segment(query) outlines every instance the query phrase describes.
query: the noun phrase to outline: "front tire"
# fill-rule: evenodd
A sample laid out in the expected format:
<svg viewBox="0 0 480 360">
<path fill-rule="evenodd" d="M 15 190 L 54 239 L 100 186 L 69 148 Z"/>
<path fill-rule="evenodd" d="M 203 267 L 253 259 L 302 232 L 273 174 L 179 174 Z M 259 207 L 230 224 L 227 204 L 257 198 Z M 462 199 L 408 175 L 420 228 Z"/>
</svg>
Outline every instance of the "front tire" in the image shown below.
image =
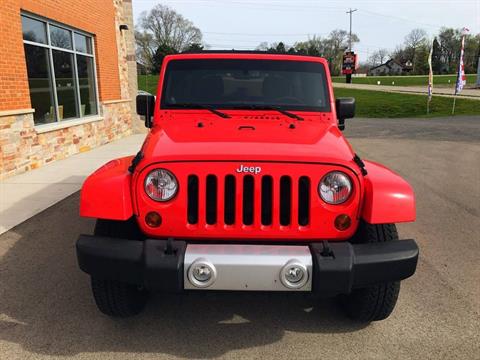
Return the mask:
<svg viewBox="0 0 480 360">
<path fill-rule="evenodd" d="M 383 320 L 389 317 L 395 307 L 398 297 L 400 289 L 400 281 L 396 281 L 360 289 L 353 290 L 351 294 L 342 297 L 342 304 L 348 316 L 356 321 L 367 322 Z M 357 232 L 352 241 L 354 243 L 371 243 L 389 241 L 396 241 L 399 239 L 395 224 L 384 224 L 374 225 L 365 223 L 361 223 Z"/>
<path fill-rule="evenodd" d="M 144 308 L 148 299 L 148 292 L 136 285 L 114 280 L 110 280 L 100 279 L 91 277 L 91 286 L 94 299 L 99 310 L 106 315 L 114 317 L 127 317 L 139 314 Z M 95 226 L 94 233 L 97 236 L 101 236 L 143 241 L 144 237 L 140 231 L 134 217 L 126 221 L 119 221 L 98 219 Z"/>
<path fill-rule="evenodd" d="M 144 309 L 147 299 L 147 292 L 137 286 L 117 281 L 97 279 L 92 277 L 91 280 L 91 285 L 94 298 L 97 306 L 100 311 L 108 316 L 117 317 L 130 317 L 138 314 Z"/>
</svg>

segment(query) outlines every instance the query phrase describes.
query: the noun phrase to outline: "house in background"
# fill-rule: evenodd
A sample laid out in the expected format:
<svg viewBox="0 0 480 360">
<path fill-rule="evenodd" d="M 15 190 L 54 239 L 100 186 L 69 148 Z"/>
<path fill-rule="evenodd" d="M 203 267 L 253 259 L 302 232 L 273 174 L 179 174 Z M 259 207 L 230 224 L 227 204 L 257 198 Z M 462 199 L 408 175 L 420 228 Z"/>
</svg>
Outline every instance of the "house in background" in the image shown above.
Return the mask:
<svg viewBox="0 0 480 360">
<path fill-rule="evenodd" d="M 131 134 L 142 123 L 136 120 L 134 100 L 137 91 L 136 64 L 131 0 L 0 0 L 0 179 L 34 169 L 52 161 L 65 158 Z"/>
<path fill-rule="evenodd" d="M 371 76 L 375 76 L 394 75 L 401 75 L 403 72 L 403 66 L 394 60 L 390 58 L 386 63 L 370 68 L 369 72 L 367 73 Z"/>
<path fill-rule="evenodd" d="M 408 60 L 403 65 L 403 72 L 404 74 L 408 74 L 412 72 L 413 70 L 413 65 L 412 61 Z"/>
</svg>

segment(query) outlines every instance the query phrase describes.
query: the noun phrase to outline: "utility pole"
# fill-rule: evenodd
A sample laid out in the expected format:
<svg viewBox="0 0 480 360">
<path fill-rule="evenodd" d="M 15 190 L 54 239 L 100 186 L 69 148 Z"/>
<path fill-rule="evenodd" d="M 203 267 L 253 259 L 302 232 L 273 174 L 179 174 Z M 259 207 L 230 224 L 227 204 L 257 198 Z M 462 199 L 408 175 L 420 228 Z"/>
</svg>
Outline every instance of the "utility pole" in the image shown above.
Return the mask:
<svg viewBox="0 0 480 360">
<path fill-rule="evenodd" d="M 350 18 L 350 22 L 349 39 L 349 51 L 352 51 L 352 16 L 353 12 L 355 12 L 359 9 L 351 9 L 351 8 L 345 13 L 349 14 Z"/>
<path fill-rule="evenodd" d="M 352 14 L 358 10 L 359 9 L 353 9 L 351 8 L 345 13 L 349 14 L 350 25 L 349 34 L 349 52 L 352 52 Z M 351 83 L 352 81 L 352 74 L 350 73 L 351 74 L 346 74 L 346 83 Z"/>
<path fill-rule="evenodd" d="M 479 88 L 480 88 L 480 43 L 479 45 L 478 55 L 477 72 L 477 76 L 476 87 Z"/>
</svg>

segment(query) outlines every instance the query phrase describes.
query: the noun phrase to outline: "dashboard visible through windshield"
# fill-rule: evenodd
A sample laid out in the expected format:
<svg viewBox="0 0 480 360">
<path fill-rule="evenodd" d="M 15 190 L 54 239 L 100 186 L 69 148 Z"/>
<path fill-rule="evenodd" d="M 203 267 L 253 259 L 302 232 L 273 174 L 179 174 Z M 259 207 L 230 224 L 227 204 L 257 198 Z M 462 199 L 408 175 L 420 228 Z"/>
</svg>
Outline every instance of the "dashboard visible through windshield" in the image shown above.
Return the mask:
<svg viewBox="0 0 480 360">
<path fill-rule="evenodd" d="M 324 67 L 322 63 L 302 61 L 231 59 L 189 59 L 187 60 L 173 60 L 169 62 L 166 70 L 162 94 L 161 109 L 201 108 L 206 106 L 217 109 L 261 109 L 274 108 L 288 110 L 330 112 L 330 106 L 326 76 Z"/>
</svg>

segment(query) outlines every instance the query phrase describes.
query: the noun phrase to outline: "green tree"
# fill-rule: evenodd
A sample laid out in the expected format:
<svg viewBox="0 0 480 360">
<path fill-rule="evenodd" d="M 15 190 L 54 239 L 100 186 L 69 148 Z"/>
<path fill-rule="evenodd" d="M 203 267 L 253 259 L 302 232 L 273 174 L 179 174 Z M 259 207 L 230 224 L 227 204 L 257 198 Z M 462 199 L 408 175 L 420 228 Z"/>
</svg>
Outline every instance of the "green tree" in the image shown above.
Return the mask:
<svg viewBox="0 0 480 360">
<path fill-rule="evenodd" d="M 480 53 L 480 34 L 475 35 L 477 36 L 471 35 L 467 35 L 465 39 L 465 52 L 464 61 L 465 69 L 466 73 L 476 73 L 477 67 L 478 57 Z"/>
<path fill-rule="evenodd" d="M 324 51 L 324 45 L 325 47 L 324 41 L 322 38 L 314 36 L 314 37 L 308 40 L 303 42 L 299 42 L 295 44 L 295 48 L 297 52 L 305 55 L 314 56 L 322 56 Z"/>
<path fill-rule="evenodd" d="M 454 73 L 457 67 L 461 44 L 461 33 L 459 30 L 451 28 L 442 28 L 437 38 L 439 42 L 442 56 L 441 57 L 445 68 L 448 73 Z"/>
<path fill-rule="evenodd" d="M 200 52 L 204 50 L 204 46 L 202 44 L 196 43 L 192 43 L 187 46 L 184 51 L 187 52 Z"/>
<path fill-rule="evenodd" d="M 275 46 L 274 52 L 278 53 L 282 53 L 283 54 L 287 52 L 285 45 L 283 42 L 279 42 L 276 47 Z"/>
<path fill-rule="evenodd" d="M 432 69 L 435 74 L 440 74 L 444 71 L 442 60 L 442 52 L 441 47 L 436 37 L 433 42 L 432 64 Z"/>
<path fill-rule="evenodd" d="M 430 48 L 427 43 L 424 43 L 416 48 L 415 53 L 416 53 L 415 57 L 415 61 L 413 63 L 413 68 L 415 72 L 415 74 L 422 75 L 428 74 L 429 72 L 428 58 L 429 56 Z"/>
<path fill-rule="evenodd" d="M 299 42 L 294 45 L 298 53 L 315 56 L 321 56 L 329 60 L 330 65 L 330 70 L 333 75 L 340 75 L 344 52 L 348 49 L 348 45 L 349 35 L 347 31 L 339 29 L 335 29 L 326 38 L 316 37 L 316 36 L 304 42 Z M 352 44 L 358 43 L 360 40 L 356 34 L 352 34 Z"/>
<path fill-rule="evenodd" d="M 162 63 L 165 57 L 165 56 L 174 54 L 178 53 L 178 51 L 172 47 L 168 45 L 162 45 L 157 48 L 157 49 L 153 57 L 152 68 L 152 73 L 154 74 L 158 74 L 161 68 Z"/>
</svg>

